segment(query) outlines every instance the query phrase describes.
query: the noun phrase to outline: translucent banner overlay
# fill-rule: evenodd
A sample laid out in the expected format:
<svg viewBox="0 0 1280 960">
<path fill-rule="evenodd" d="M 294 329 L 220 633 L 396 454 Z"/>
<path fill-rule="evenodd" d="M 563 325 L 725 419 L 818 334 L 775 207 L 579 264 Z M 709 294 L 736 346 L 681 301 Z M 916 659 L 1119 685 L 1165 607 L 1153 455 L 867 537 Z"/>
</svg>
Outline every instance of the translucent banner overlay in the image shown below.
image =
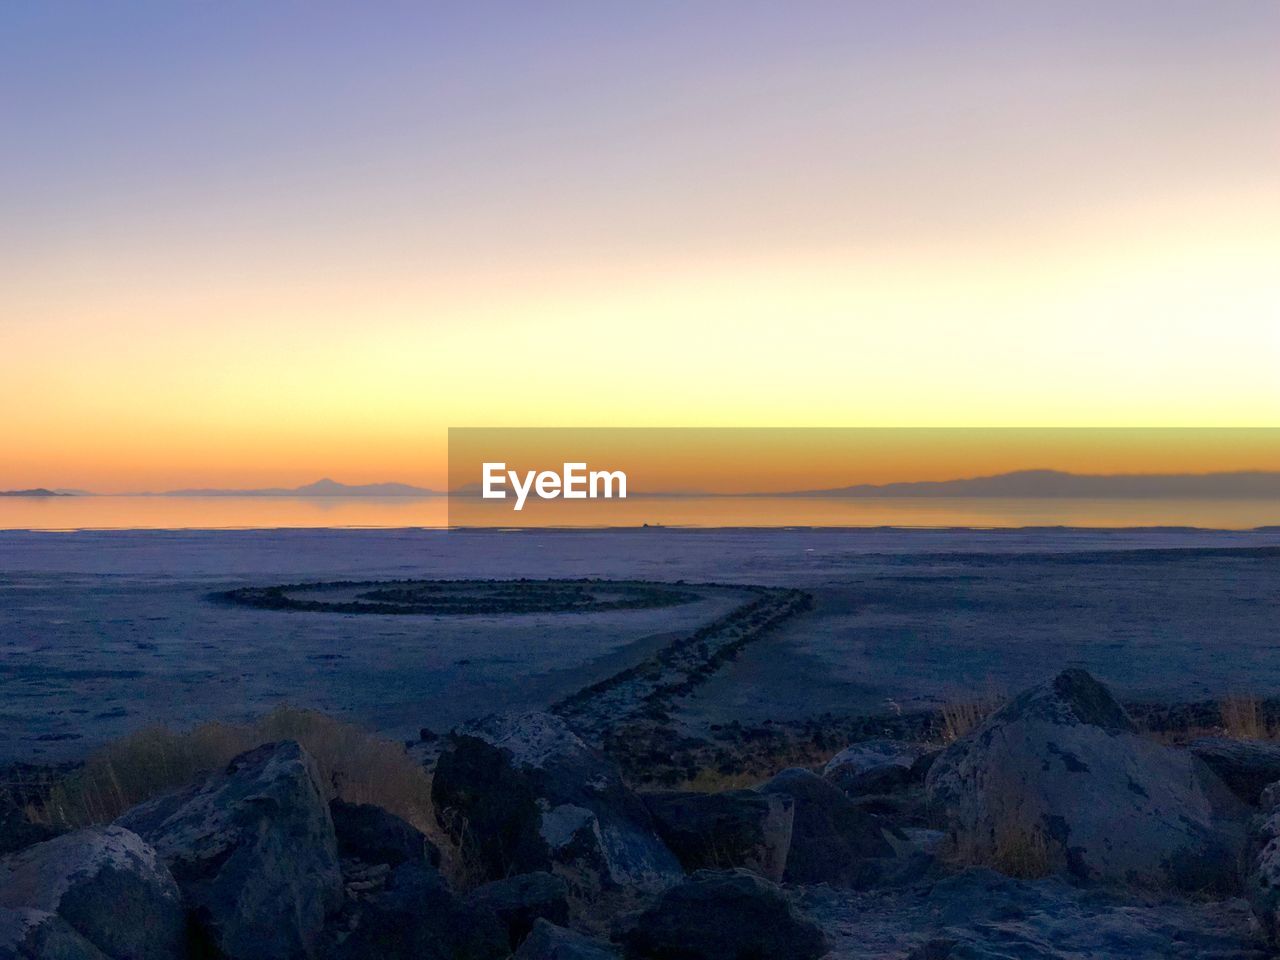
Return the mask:
<svg viewBox="0 0 1280 960">
<path fill-rule="evenodd" d="M 1090 429 L 642 428 L 450 428 L 448 522 L 451 527 L 635 527 L 646 526 L 749 527 L 874 527 L 1183 526 L 1235 529 L 1280 525 L 1280 429 Z"/>
</svg>

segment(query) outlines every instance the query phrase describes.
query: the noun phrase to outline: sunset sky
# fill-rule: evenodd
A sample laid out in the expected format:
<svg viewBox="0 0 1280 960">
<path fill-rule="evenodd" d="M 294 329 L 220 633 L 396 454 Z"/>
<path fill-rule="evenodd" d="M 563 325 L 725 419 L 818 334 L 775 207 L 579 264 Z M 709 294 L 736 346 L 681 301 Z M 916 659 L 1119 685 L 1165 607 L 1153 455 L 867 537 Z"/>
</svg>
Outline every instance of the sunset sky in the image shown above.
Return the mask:
<svg viewBox="0 0 1280 960">
<path fill-rule="evenodd" d="M 1278 426 L 1280 417 L 1280 4 L 1271 0 L 1106 0 L 1102 2 L 735 2 L 111 3 L 10 0 L 0 10 L 0 488 L 45 486 L 119 490 L 393 480 L 443 487 L 448 426 Z"/>
</svg>

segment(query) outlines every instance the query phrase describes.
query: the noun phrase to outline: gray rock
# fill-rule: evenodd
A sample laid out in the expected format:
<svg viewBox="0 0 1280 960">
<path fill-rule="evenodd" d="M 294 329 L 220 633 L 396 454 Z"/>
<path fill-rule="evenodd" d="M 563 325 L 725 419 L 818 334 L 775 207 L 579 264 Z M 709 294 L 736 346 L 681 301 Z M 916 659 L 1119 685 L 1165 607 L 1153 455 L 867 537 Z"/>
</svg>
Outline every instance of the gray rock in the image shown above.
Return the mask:
<svg viewBox="0 0 1280 960">
<path fill-rule="evenodd" d="M 1204 738 L 1193 741 L 1189 746 L 1190 751 L 1206 763 L 1241 800 L 1253 806 L 1259 805 L 1263 789 L 1280 779 L 1280 744 L 1263 741 L 1216 738 Z"/>
<path fill-rule="evenodd" d="M 433 779 L 433 799 L 440 825 L 460 842 L 471 866 L 488 879 L 555 868 L 588 891 L 629 886 L 654 892 L 683 877 L 678 860 L 657 836 L 650 815 L 639 797 L 625 785 L 615 765 L 580 739 L 560 718 L 544 713 L 494 715 L 456 732 L 440 757 Z"/>
<path fill-rule="evenodd" d="M 338 855 L 344 859 L 356 859 L 368 864 L 384 863 L 393 866 L 409 861 L 425 861 L 438 868 L 440 861 L 440 852 L 423 833 L 401 818 L 377 806 L 368 804 L 354 804 L 335 799 L 329 805 L 337 842 Z"/>
<path fill-rule="evenodd" d="M 183 956 L 184 913 L 176 883 L 153 849 L 136 834 L 117 826 L 86 828 L 40 843 L 0 860 L 0 906 L 9 910 L 6 925 L 11 943 L 25 942 L 41 956 L 56 956 L 61 949 L 84 952 L 84 947 L 62 927 L 62 923 L 103 955 L 113 960 L 177 958 Z"/>
<path fill-rule="evenodd" d="M 200 934 L 228 960 L 284 960 L 311 955 L 327 914 L 339 905 L 342 889 L 333 824 L 313 760 L 296 742 L 286 741 L 254 749 L 233 759 L 226 769 L 175 793 L 155 799 L 126 813 L 118 822 L 141 835 L 153 845 L 172 871 Z"/>
<path fill-rule="evenodd" d="M 790 847 L 794 815 L 794 802 L 790 796 L 761 794 L 750 789 L 717 793 L 655 793 L 642 795 L 654 819 L 659 835 L 678 858 L 685 870 L 744 868 L 775 881 L 782 880 Z"/>
<path fill-rule="evenodd" d="M 998 863 L 1012 851 L 1043 860 L 1044 869 L 1064 872 L 1077 881 L 1102 881 L 1203 891 L 1237 890 L 1244 838 L 1243 807 L 1202 760 L 1138 735 L 1129 717 L 1103 685 L 1081 670 L 1069 670 L 1015 698 L 937 759 L 926 781 L 931 814 L 946 828 L 962 855 L 977 862 Z"/>
<path fill-rule="evenodd" d="M 1280 794 L 1276 784 L 1268 786 L 1263 792 L 1267 807 L 1262 814 L 1253 818 L 1251 834 L 1251 854 L 1246 874 L 1245 889 L 1252 913 L 1257 920 L 1267 943 L 1280 946 Z"/>
<path fill-rule="evenodd" d="M 860 886 L 873 882 L 880 873 L 879 858 L 893 857 L 894 851 L 875 817 L 861 809 L 839 790 L 811 771 L 795 768 L 784 770 L 758 789 L 761 794 L 790 796 L 794 803 L 792 834 L 783 878 L 790 883 L 814 883 L 829 882 Z"/>
<path fill-rule="evenodd" d="M 813 922 L 800 915 L 780 887 L 746 870 L 700 871 L 681 884 L 666 891 L 654 905 L 642 913 L 622 938 L 627 958 L 671 958 L 677 960 L 742 960 L 746 958 L 768 958 L 772 960 L 816 960 L 828 951 L 824 934 Z"/>
<path fill-rule="evenodd" d="M 823 768 L 823 778 L 852 797 L 890 793 L 922 785 L 929 768 L 941 751 L 928 748 L 921 744 L 891 739 L 874 739 L 853 744 L 833 757 Z"/>
<path fill-rule="evenodd" d="M 561 926 L 557 926 L 544 920 L 537 920 L 532 931 L 515 954 L 515 960 L 622 960 L 621 951 L 612 944 L 591 938 Z"/>
<path fill-rule="evenodd" d="M 56 914 L 28 908 L 13 909 L 0 906 L 0 960 L 106 960 L 106 955 L 82 937 Z"/>
<path fill-rule="evenodd" d="M 921 745 L 904 741 L 888 739 L 874 739 L 855 743 L 841 751 L 829 760 L 823 769 L 823 776 L 828 775 L 840 768 L 850 768 L 857 772 L 863 771 L 886 765 L 893 765 L 909 768 L 926 750 Z"/>
<path fill-rule="evenodd" d="M 1210 900 L 1201 896 L 1110 888 L 1083 889 L 1056 877 L 1033 881 L 1016 880 L 986 869 L 972 868 L 935 882 L 891 891 L 857 891 L 821 885 L 804 888 L 800 893 L 801 907 L 827 931 L 832 960 L 883 960 L 890 957 L 942 960 L 1267 960 L 1251 932 L 1247 906 L 1242 899 Z"/>
<path fill-rule="evenodd" d="M 369 899 L 351 904 L 330 928 L 328 945 L 322 952 L 327 960 L 500 960 L 511 955 L 507 929 L 491 909 L 465 902 L 450 891 L 437 871 L 424 862 L 406 862 L 395 868 L 385 889 Z"/>
<path fill-rule="evenodd" d="M 568 888 L 563 879 L 547 872 L 535 872 L 488 883 L 476 889 L 469 898 L 471 902 L 493 911 L 507 928 L 512 950 L 519 946 L 529 934 L 537 920 L 541 919 L 563 926 L 569 922 Z"/>
</svg>

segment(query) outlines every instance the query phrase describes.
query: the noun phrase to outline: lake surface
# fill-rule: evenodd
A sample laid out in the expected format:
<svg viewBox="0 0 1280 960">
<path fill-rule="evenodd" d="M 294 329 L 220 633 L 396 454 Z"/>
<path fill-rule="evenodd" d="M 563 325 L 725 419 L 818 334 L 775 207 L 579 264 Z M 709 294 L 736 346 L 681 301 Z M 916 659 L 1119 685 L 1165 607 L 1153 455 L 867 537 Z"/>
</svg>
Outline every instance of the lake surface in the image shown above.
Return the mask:
<svg viewBox="0 0 1280 960">
<path fill-rule="evenodd" d="M 910 527 L 945 528 L 1074 527 L 1091 528 L 1181 526 L 1234 530 L 1280 525 L 1280 500 L 1165 500 L 1041 498 L 883 498 L 869 499 L 769 497 L 634 497 L 624 501 L 552 501 L 539 504 L 537 515 L 514 513 L 506 503 L 476 501 L 451 503 L 447 497 L 400 498 L 312 497 L 117 497 L 0 498 L 0 530 L 369 528 L 443 528 L 453 526 L 501 527 L 522 524 L 573 527 L 635 527 L 653 525 L 692 527 Z"/>
</svg>

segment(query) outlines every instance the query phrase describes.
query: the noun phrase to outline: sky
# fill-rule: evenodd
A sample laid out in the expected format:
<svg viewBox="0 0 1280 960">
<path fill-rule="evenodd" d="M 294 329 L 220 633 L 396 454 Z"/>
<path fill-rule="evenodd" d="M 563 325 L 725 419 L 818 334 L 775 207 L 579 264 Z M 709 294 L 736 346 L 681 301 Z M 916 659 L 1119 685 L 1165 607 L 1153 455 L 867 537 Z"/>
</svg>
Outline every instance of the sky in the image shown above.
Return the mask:
<svg viewBox="0 0 1280 960">
<path fill-rule="evenodd" d="M 447 428 L 491 426 L 1278 426 L 1280 413 L 1280 5 L 1271 0 L 904 3 L 595 2 L 79 2 L 9 0 L 0 9 L 0 488 L 51 486 L 108 490 L 300 484 L 318 477 L 444 485 Z"/>
</svg>

